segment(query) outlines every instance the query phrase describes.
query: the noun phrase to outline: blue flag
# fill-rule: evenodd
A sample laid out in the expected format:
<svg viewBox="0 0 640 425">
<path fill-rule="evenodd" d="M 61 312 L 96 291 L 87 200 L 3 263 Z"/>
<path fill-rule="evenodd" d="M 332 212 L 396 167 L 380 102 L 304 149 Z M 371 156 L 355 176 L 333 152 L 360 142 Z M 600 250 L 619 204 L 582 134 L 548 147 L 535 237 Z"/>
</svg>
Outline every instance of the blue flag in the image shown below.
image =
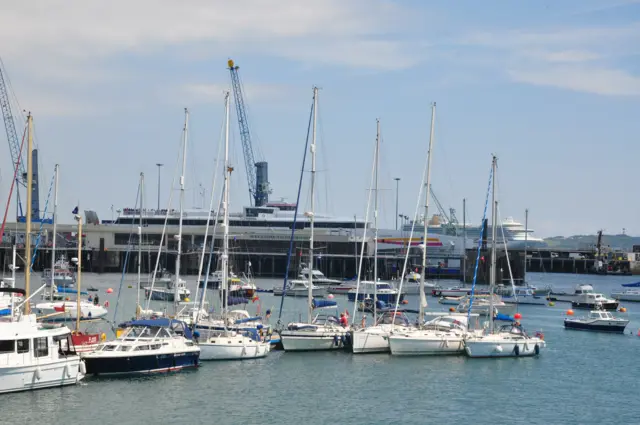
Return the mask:
<svg viewBox="0 0 640 425">
<path fill-rule="evenodd" d="M 78 208 L 77 206 L 73 209 L 72 214 L 78 214 Z"/>
</svg>

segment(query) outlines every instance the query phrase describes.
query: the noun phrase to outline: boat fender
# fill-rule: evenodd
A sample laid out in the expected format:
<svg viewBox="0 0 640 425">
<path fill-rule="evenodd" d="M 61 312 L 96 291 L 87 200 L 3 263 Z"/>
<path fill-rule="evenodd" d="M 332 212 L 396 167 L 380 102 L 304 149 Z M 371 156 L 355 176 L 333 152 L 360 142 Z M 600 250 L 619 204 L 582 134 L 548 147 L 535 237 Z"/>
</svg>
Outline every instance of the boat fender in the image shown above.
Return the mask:
<svg viewBox="0 0 640 425">
<path fill-rule="evenodd" d="M 85 375 L 86 373 L 86 365 L 84 361 L 80 361 L 79 366 L 79 370 L 82 375 Z"/>
<path fill-rule="evenodd" d="M 514 347 L 513 353 L 514 351 L 515 356 L 519 356 L 520 352 L 519 345 L 516 343 Z"/>
<path fill-rule="evenodd" d="M 338 346 L 340 341 L 339 342 L 339 337 L 338 335 L 334 335 L 333 345 Z"/>
<path fill-rule="evenodd" d="M 106 341 L 107 337 L 106 333 L 102 333 L 100 337 L 100 338 L 102 342 Z"/>
<path fill-rule="evenodd" d="M 534 348 L 534 351 L 535 355 L 539 355 L 540 351 L 540 348 L 538 344 L 536 344 Z"/>
<path fill-rule="evenodd" d="M 35 378 L 38 380 L 42 379 L 41 378 L 41 371 L 40 367 L 37 367 L 35 371 Z"/>
<path fill-rule="evenodd" d="M 65 370 L 64 368 L 65 374 L 68 377 L 66 378 L 71 378 L 72 374 L 70 369 L 68 365 L 65 365 Z"/>
</svg>

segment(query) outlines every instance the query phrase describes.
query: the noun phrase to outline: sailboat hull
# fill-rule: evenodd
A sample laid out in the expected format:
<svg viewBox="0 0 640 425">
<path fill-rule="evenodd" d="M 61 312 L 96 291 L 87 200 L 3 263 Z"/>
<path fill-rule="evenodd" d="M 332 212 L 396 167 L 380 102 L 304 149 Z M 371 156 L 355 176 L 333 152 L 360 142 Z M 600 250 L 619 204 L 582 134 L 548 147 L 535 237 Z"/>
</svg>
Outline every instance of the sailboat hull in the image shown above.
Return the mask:
<svg viewBox="0 0 640 425">
<path fill-rule="evenodd" d="M 345 332 L 344 331 L 324 332 L 289 331 L 282 331 L 280 335 L 284 351 L 322 351 L 343 349 Z"/>
<path fill-rule="evenodd" d="M 351 332 L 352 347 L 352 351 L 354 354 L 375 353 L 380 353 L 389 352 L 389 344 L 388 340 L 389 332 L 381 329 L 366 328 Z"/>
<path fill-rule="evenodd" d="M 231 337 L 219 336 L 221 337 L 211 339 L 207 342 L 199 344 L 201 351 L 200 360 L 204 361 L 217 360 L 240 360 L 261 358 L 266 357 L 270 350 L 270 344 L 267 342 L 258 342 L 245 337 Z"/>
<path fill-rule="evenodd" d="M 435 336 L 404 334 L 394 335 L 389 337 L 389 342 L 390 350 L 392 355 L 408 356 L 415 355 L 453 355 L 464 354 L 464 345 L 462 336 Z"/>
<path fill-rule="evenodd" d="M 465 351 L 467 356 L 475 358 L 504 357 L 530 357 L 538 355 L 541 349 L 545 347 L 544 341 L 537 338 L 531 338 L 516 340 L 510 340 L 492 336 L 491 334 L 480 338 L 467 339 L 465 342 Z"/>
</svg>

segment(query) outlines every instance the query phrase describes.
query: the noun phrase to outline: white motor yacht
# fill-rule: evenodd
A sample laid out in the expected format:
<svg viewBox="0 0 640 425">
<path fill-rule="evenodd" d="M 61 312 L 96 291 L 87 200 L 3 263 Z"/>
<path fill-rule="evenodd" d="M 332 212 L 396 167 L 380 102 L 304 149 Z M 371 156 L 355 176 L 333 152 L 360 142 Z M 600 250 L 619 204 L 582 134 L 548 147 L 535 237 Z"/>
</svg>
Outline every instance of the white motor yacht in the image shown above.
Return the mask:
<svg viewBox="0 0 640 425">
<path fill-rule="evenodd" d="M 613 291 L 611 294 L 612 298 L 619 301 L 623 301 L 640 302 L 640 289 L 624 289 L 626 290 Z"/>
<path fill-rule="evenodd" d="M 314 284 L 321 286 L 333 285 L 337 285 L 341 284 L 341 280 L 331 279 L 327 277 L 320 271 L 316 269 L 311 270 L 311 271 Z M 302 264 L 302 266 L 298 278 L 299 279 L 307 281 L 309 280 L 309 274 L 310 270 L 306 265 Z"/>
<path fill-rule="evenodd" d="M 547 298 L 551 301 L 560 302 L 572 302 L 576 300 L 581 295 L 594 293 L 593 285 L 583 284 L 577 284 L 574 289 L 573 292 L 569 291 L 550 291 Z"/>
<path fill-rule="evenodd" d="M 309 284 L 308 280 L 299 280 L 296 279 L 292 280 L 288 280 L 286 290 L 284 293 L 286 296 L 301 297 L 307 297 L 309 292 Z M 318 286 L 312 283 L 312 296 L 315 298 L 320 298 L 325 296 L 327 292 L 327 288 Z M 276 296 L 283 296 L 283 288 L 281 284 L 276 284 L 273 288 L 273 294 Z"/>
<path fill-rule="evenodd" d="M 392 355 L 435 355 L 458 354 L 464 353 L 464 337 L 468 327 L 468 319 L 467 314 L 452 313 L 440 316 L 426 323 L 422 327 L 404 331 L 394 331 L 389 337 L 389 346 Z"/>
<path fill-rule="evenodd" d="M 572 303 L 572 307 L 575 308 L 592 309 L 617 310 L 619 305 L 619 301 L 605 297 L 602 293 L 586 293 L 580 295 L 576 297 Z"/>
<path fill-rule="evenodd" d="M 186 287 L 186 281 L 180 278 L 177 284 L 177 289 L 175 286 L 176 284 L 175 279 L 168 281 L 160 280 L 156 280 L 153 288 L 150 286 L 144 286 L 145 293 L 145 297 L 152 300 L 174 302 L 176 293 L 177 293 L 180 301 L 186 300 L 191 294 L 190 290 Z"/>
<path fill-rule="evenodd" d="M 533 305 L 546 305 L 548 301 L 545 295 L 536 295 L 534 289 L 526 287 L 515 287 L 514 290 L 507 292 L 503 292 L 502 297 L 501 296 L 503 302 L 508 304 Z"/>
<path fill-rule="evenodd" d="M 85 375 L 85 366 L 78 353 L 75 351 L 71 336 L 71 332 L 67 327 L 59 325 L 45 325 L 38 323 L 35 314 L 11 316 L 0 319 L 0 393 L 5 393 L 77 384 Z M 20 291 L 24 295 L 24 290 L 12 289 L 12 291 Z"/>
</svg>

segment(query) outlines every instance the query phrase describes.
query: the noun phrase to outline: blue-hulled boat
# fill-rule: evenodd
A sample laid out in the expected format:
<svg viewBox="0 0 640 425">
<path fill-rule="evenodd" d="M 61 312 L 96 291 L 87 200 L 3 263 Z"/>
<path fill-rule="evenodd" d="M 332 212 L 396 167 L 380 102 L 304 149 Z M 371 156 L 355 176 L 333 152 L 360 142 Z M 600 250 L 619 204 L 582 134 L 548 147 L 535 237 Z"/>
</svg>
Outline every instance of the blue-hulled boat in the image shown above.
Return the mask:
<svg viewBox="0 0 640 425">
<path fill-rule="evenodd" d="M 121 330 L 117 339 L 102 344 L 93 352 L 89 353 L 84 356 L 87 374 L 100 375 L 131 374 L 141 374 L 159 372 L 170 372 L 199 366 L 200 349 L 192 340 L 192 333 L 186 323 L 173 319 L 161 318 L 131 321 L 120 325 Z"/>
</svg>

